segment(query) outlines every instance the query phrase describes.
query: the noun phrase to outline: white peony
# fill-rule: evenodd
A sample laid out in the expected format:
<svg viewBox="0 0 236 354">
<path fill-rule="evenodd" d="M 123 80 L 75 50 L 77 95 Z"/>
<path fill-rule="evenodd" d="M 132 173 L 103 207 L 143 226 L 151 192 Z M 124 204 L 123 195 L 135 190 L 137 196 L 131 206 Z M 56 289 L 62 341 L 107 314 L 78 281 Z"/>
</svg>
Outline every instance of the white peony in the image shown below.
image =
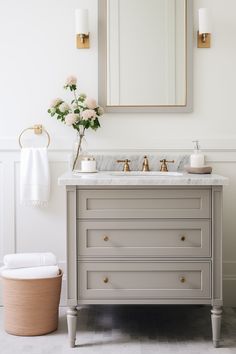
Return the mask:
<svg viewBox="0 0 236 354">
<path fill-rule="evenodd" d="M 57 98 L 55 99 L 51 102 L 50 108 L 55 108 L 56 107 L 64 101 L 60 98 Z"/>
<path fill-rule="evenodd" d="M 65 118 L 65 122 L 67 126 L 71 126 L 76 123 L 79 119 L 79 115 L 78 114 L 70 113 L 71 114 L 67 114 Z"/>
<path fill-rule="evenodd" d="M 56 108 L 52 107 L 51 109 L 50 107 L 50 113 L 52 114 L 56 113 Z"/>
<path fill-rule="evenodd" d="M 58 107 L 61 112 L 64 113 L 65 113 L 65 112 L 70 110 L 70 106 L 65 102 L 64 102 L 62 103 L 61 103 L 59 107 Z"/>
<path fill-rule="evenodd" d="M 77 109 L 78 109 L 78 104 L 75 102 L 73 102 L 71 106 L 73 110 L 74 108 L 74 110 Z"/>
<path fill-rule="evenodd" d="M 98 109 L 98 113 L 101 117 L 104 113 L 104 111 L 103 107 L 99 106 Z"/>
<path fill-rule="evenodd" d="M 91 109 L 86 109 L 88 110 L 84 110 L 81 115 L 81 116 L 83 120 L 94 119 L 96 118 L 96 113 L 95 111 Z"/>
</svg>

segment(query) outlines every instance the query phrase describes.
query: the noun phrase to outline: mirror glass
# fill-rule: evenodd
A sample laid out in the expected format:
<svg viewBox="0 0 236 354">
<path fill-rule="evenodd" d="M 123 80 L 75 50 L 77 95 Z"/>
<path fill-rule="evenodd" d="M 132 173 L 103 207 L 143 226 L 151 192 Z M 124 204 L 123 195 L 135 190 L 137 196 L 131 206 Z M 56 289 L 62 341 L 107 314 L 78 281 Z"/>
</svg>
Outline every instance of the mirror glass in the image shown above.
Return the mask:
<svg viewBox="0 0 236 354">
<path fill-rule="evenodd" d="M 187 52 L 187 21 L 188 9 L 186 0 L 106 0 L 105 13 L 105 35 L 103 47 L 106 54 L 99 58 L 103 61 L 101 71 L 104 77 L 100 77 L 103 104 L 107 107 L 165 107 L 172 106 L 187 107 L 187 77 L 188 73 L 187 66 L 188 57 Z"/>
</svg>

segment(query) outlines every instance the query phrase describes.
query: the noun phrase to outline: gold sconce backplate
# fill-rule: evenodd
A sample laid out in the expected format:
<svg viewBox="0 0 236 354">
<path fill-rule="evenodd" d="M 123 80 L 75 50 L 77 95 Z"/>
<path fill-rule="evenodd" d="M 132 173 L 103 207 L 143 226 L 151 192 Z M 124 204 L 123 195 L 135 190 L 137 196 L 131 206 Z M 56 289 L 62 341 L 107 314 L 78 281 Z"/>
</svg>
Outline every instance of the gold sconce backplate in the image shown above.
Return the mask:
<svg viewBox="0 0 236 354">
<path fill-rule="evenodd" d="M 90 48 L 90 40 L 89 35 L 84 35 L 82 38 L 80 34 L 77 34 L 76 37 L 76 45 L 77 49 L 86 49 Z"/>
<path fill-rule="evenodd" d="M 210 48 L 211 46 L 211 34 L 209 33 L 205 35 L 205 36 L 204 38 L 202 34 L 199 34 L 199 30 L 198 33 L 198 48 Z"/>
</svg>

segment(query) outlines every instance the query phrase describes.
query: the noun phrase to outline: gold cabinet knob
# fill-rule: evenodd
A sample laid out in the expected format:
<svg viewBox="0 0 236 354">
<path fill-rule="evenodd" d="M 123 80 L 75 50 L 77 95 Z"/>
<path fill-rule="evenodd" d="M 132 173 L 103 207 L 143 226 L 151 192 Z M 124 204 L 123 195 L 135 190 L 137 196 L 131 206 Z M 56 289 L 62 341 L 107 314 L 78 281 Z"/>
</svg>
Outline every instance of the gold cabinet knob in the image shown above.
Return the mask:
<svg viewBox="0 0 236 354">
<path fill-rule="evenodd" d="M 104 283 L 108 283 L 109 280 L 108 277 L 104 277 L 103 280 Z"/>
<path fill-rule="evenodd" d="M 109 241 L 109 237 L 106 235 L 104 235 L 103 239 L 105 242 Z"/>
<path fill-rule="evenodd" d="M 180 276 L 180 281 L 181 283 L 185 283 L 186 281 L 186 279 L 183 275 L 181 278 Z"/>
<path fill-rule="evenodd" d="M 180 239 L 182 240 L 180 241 L 185 241 L 186 240 L 186 236 L 185 235 L 181 235 Z"/>
</svg>

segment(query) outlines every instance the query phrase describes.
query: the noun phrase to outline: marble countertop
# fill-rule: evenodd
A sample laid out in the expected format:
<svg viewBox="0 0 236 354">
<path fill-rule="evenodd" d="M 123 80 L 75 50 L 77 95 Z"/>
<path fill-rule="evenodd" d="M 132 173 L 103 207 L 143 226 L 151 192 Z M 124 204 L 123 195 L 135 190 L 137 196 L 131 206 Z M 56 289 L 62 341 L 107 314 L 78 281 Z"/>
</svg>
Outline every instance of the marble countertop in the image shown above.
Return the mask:
<svg viewBox="0 0 236 354">
<path fill-rule="evenodd" d="M 116 172 L 112 171 L 100 171 L 102 172 L 88 174 L 82 173 L 78 174 L 74 174 L 71 172 L 66 173 L 60 177 L 58 181 L 59 185 L 70 186 L 78 185 L 79 186 L 146 186 L 144 185 L 153 186 L 167 185 L 186 186 L 221 186 L 229 184 L 228 178 L 221 176 L 213 174 L 204 175 L 192 174 L 184 173 L 179 175 L 173 176 L 156 176 L 152 173 L 146 172 L 147 175 L 137 172 L 130 175 L 128 171 L 126 176 L 126 174 L 120 174 Z"/>
</svg>

